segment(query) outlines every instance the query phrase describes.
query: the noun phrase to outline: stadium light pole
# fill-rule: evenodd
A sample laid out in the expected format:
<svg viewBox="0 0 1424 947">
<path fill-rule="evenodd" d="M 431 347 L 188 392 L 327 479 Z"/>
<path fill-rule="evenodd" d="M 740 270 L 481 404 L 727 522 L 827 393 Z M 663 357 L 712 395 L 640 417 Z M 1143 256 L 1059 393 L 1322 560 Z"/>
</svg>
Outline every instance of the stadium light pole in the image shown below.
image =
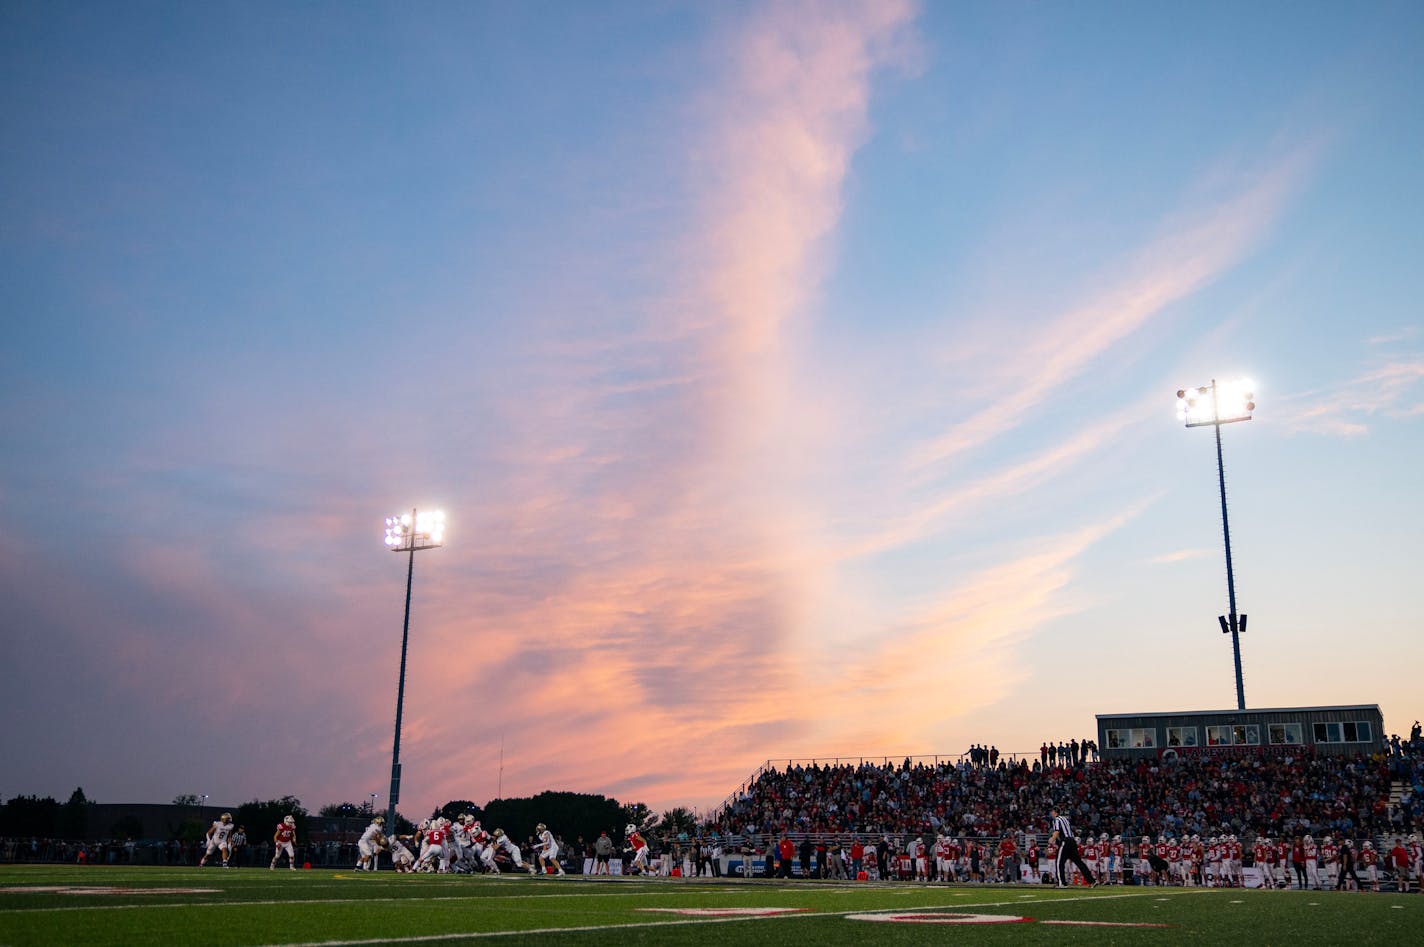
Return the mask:
<svg viewBox="0 0 1424 947">
<path fill-rule="evenodd" d="M 1244 689 L 1239 637 L 1245 630 L 1248 616 L 1237 613 L 1237 609 L 1225 487 L 1221 434 L 1221 425 L 1250 419 L 1255 408 L 1253 383 L 1245 380 L 1221 383 L 1213 380 L 1209 386 L 1177 390 L 1178 419 L 1184 421 L 1187 428 L 1211 425 L 1215 428 L 1216 450 L 1225 551 L 1229 613 L 1218 618 L 1222 632 L 1231 634 L 1232 640 L 1238 710 L 1245 710 Z"/>
<path fill-rule="evenodd" d="M 400 514 L 386 518 L 385 544 L 392 552 L 407 552 L 409 557 L 394 738 L 390 789 L 388 799 L 388 832 L 397 832 L 396 809 L 399 798 L 401 767 L 399 757 L 407 658 L 410 610 L 413 578 L 413 565 L 416 552 L 441 547 L 445 530 L 445 514 L 441 511 L 422 513 L 415 509 L 408 514 Z"/>
</svg>

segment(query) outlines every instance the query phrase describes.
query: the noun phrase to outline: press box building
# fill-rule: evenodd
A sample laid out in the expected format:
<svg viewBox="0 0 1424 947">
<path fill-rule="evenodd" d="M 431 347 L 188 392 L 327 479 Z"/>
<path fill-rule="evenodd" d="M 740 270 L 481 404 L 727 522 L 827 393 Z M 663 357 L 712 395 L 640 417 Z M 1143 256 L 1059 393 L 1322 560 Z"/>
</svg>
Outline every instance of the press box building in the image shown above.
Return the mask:
<svg viewBox="0 0 1424 947">
<path fill-rule="evenodd" d="M 1346 754 L 1383 752 L 1386 747 L 1381 710 L 1377 704 L 1334 706 L 1097 715 L 1097 741 L 1102 759 L 1147 759 L 1166 755 L 1229 751 L 1243 753 L 1287 750 L 1292 747 L 1303 747 L 1318 754 Z"/>
</svg>

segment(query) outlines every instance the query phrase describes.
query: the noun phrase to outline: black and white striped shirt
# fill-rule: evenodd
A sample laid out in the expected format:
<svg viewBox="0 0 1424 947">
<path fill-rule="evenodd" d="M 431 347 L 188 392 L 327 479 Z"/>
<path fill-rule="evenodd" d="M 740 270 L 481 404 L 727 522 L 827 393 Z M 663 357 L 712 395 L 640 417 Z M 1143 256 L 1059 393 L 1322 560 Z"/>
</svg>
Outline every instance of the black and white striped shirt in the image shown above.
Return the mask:
<svg viewBox="0 0 1424 947">
<path fill-rule="evenodd" d="M 1058 833 L 1061 838 L 1065 840 L 1070 840 L 1074 838 L 1068 817 L 1065 815 L 1059 815 L 1054 819 L 1053 826 L 1053 831 Z"/>
</svg>

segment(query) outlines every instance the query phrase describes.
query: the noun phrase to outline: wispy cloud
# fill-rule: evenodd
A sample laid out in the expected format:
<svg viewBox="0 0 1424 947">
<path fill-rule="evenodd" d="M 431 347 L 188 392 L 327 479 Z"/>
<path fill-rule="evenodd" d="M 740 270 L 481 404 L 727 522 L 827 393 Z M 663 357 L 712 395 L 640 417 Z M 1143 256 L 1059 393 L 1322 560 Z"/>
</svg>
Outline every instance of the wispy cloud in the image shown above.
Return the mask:
<svg viewBox="0 0 1424 947">
<path fill-rule="evenodd" d="M 612 338 L 569 344 L 557 336 L 529 340 L 536 384 L 501 404 L 513 436 L 503 449 L 505 475 L 471 517 L 482 523 L 479 548 L 458 553 L 458 572 L 499 581 L 469 583 L 437 621 L 430 652 L 446 656 L 478 643 L 477 694 L 459 662 L 425 659 L 415 671 L 442 702 L 415 704 L 411 764 L 437 767 L 447 792 L 468 792 L 468 775 L 436 749 L 460 737 L 459 724 L 489 706 L 519 710 L 505 719 L 505 793 L 536 791 L 560 774 L 583 773 L 585 789 L 634 786 L 639 798 L 674 799 L 696 786 L 732 785 L 746 773 L 748 734 L 794 738 L 808 727 L 797 697 L 809 686 L 786 651 L 811 556 L 801 545 L 803 508 L 792 500 L 799 464 L 782 464 L 800 410 L 784 385 L 792 370 L 786 342 L 823 272 L 827 238 L 838 221 L 852 153 L 868 136 L 870 86 L 877 69 L 910 61 L 911 3 L 774 4 L 727 28 L 717 51 L 727 64 L 697 105 L 691 178 L 692 223 L 683 238 L 664 248 L 669 283 Z M 494 741 L 484 738 L 482 758 L 490 764 Z M 481 783 L 493 793 L 493 774 L 486 768 Z"/>
<path fill-rule="evenodd" d="M 1033 343 L 1020 348 L 998 371 L 1004 383 L 987 405 L 920 446 L 910 456 L 910 469 L 925 472 L 1019 425 L 1052 394 L 1084 375 L 1101 355 L 1136 333 L 1172 304 L 1203 288 L 1246 256 L 1272 228 L 1289 199 L 1303 183 L 1317 159 L 1315 146 L 1303 146 L 1274 163 L 1254 172 L 1214 174 L 1212 182 L 1191 195 L 1191 207 L 1165 220 L 1160 230 L 1133 259 L 1115 263 L 1087 298 L 1039 320 Z"/>
<path fill-rule="evenodd" d="M 1288 430 L 1301 433 L 1308 432 L 1333 436 L 1356 437 L 1369 434 L 1371 419 L 1379 416 L 1402 419 L 1424 415 L 1424 356 L 1413 353 L 1399 353 L 1381 357 L 1376 364 L 1337 384 L 1285 395 L 1280 398 L 1279 422 Z M 1372 339 L 1370 344 L 1385 344 Z"/>
</svg>

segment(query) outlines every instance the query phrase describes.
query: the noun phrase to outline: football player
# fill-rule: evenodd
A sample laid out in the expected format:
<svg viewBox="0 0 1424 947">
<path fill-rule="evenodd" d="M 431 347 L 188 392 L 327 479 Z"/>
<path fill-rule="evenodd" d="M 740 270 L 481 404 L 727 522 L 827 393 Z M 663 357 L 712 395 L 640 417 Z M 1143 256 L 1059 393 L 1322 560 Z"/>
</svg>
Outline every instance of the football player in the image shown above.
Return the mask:
<svg viewBox="0 0 1424 947">
<path fill-rule="evenodd" d="M 545 824 L 539 823 L 536 827 L 537 840 L 534 848 L 538 866 L 537 874 L 546 874 L 546 868 L 551 865 L 555 868 L 557 876 L 565 876 L 565 872 L 558 860 L 559 846 L 552 833 Z M 537 873 L 535 867 L 531 864 L 530 869 L 531 874 Z"/>
<path fill-rule="evenodd" d="M 1322 843 L 1320 851 L 1324 863 L 1326 884 L 1328 886 L 1332 879 L 1338 879 L 1340 854 L 1339 847 L 1330 835 L 1327 835 Z"/>
<path fill-rule="evenodd" d="M 385 819 L 381 816 L 376 816 L 364 831 L 358 842 L 359 859 L 355 870 L 362 870 L 375 871 L 377 867 L 378 855 L 386 846 L 386 839 L 383 833 Z"/>
<path fill-rule="evenodd" d="M 399 873 L 412 873 L 414 870 L 415 854 L 403 843 L 411 837 L 392 836 L 389 840 L 389 845 L 393 866 Z"/>
<path fill-rule="evenodd" d="M 289 814 L 277 826 L 273 836 L 274 854 L 268 870 L 274 870 L 281 857 L 285 852 L 289 862 L 289 870 L 295 870 L 295 855 L 294 850 L 295 832 L 295 818 Z"/>
<path fill-rule="evenodd" d="M 652 874 L 649 864 L 649 849 L 647 843 L 637 830 L 636 826 L 630 823 L 625 828 L 625 838 L 634 851 L 634 857 L 629 866 L 629 873 L 639 873 L 645 876 Z"/>
<path fill-rule="evenodd" d="M 1253 845 L 1253 863 L 1261 876 L 1261 886 L 1266 889 L 1274 889 L 1274 869 L 1275 851 L 1270 839 L 1262 835 L 1258 835 Z"/>
<path fill-rule="evenodd" d="M 230 846 L 229 841 L 234 827 L 231 814 L 224 812 L 217 821 L 212 823 L 206 834 L 207 844 L 205 853 L 199 861 L 199 867 L 204 866 L 211 855 L 218 850 L 221 854 L 223 868 L 229 867 Z"/>
<path fill-rule="evenodd" d="M 522 870 L 525 866 L 519 846 L 510 839 L 502 828 L 496 828 L 493 834 L 495 847 L 502 849 L 510 856 L 515 867 Z"/>
<path fill-rule="evenodd" d="M 1378 854 L 1374 848 L 1372 841 L 1366 840 L 1363 844 L 1359 862 L 1364 866 L 1365 876 L 1373 891 L 1380 892 L 1378 873 Z"/>
</svg>

